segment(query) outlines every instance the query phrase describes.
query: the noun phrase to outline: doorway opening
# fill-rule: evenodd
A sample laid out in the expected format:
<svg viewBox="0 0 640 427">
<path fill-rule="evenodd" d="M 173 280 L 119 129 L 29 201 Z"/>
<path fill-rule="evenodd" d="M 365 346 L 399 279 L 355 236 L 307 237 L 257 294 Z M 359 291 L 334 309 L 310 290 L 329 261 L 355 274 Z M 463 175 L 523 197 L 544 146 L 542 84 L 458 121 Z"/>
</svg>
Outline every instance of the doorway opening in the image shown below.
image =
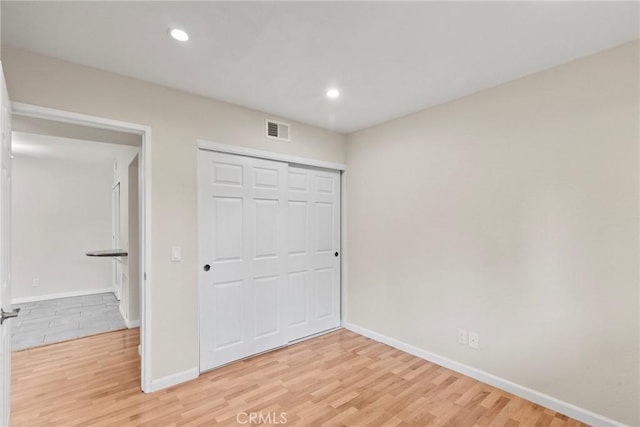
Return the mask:
<svg viewBox="0 0 640 427">
<path fill-rule="evenodd" d="M 73 297 L 92 302 L 103 311 L 96 316 L 107 321 L 109 329 L 118 328 L 114 318 L 119 315 L 123 319 L 122 327 L 139 328 L 140 384 L 142 391 L 151 392 L 150 371 L 150 275 L 146 272 L 150 263 L 150 166 L 149 162 L 151 150 L 150 129 L 145 126 L 24 104 L 13 103 L 13 132 L 16 145 L 14 161 L 24 160 L 42 150 L 52 156 L 77 156 L 81 160 L 97 157 L 103 163 L 100 168 L 95 164 L 88 168 L 96 171 L 106 166 L 110 177 L 106 187 L 100 185 L 95 191 L 105 196 L 98 202 L 107 201 L 99 210 L 88 196 L 76 200 L 77 206 L 68 206 L 55 200 L 59 192 L 71 190 L 81 194 L 89 182 L 67 181 L 66 189 L 63 181 L 50 193 L 48 203 L 54 208 L 50 219 L 67 219 L 76 211 L 81 211 L 80 217 L 87 220 L 83 232 L 78 233 L 81 239 L 94 230 L 99 238 L 81 243 L 83 250 L 74 249 L 75 264 L 107 272 L 106 286 L 83 283 L 90 289 L 64 292 L 42 292 L 48 285 L 60 285 L 53 280 L 30 276 L 20 280 L 28 285 L 27 293 L 39 287 L 40 291 L 33 301 L 68 303 L 62 299 Z M 62 277 L 74 277 L 70 268 L 54 265 L 49 271 Z M 62 236 L 52 239 L 42 234 L 42 247 L 72 239 Z M 48 139 L 49 143 L 38 145 L 26 143 L 21 147 L 20 141 L 35 135 L 35 139 Z M 13 303 L 28 303 L 29 297 L 14 293 Z M 14 191 L 14 201 L 22 195 Z M 14 232 L 14 243 L 21 238 Z M 76 307 L 69 310 L 80 312 L 82 308 Z M 65 322 L 59 319 L 53 322 Z"/>
</svg>

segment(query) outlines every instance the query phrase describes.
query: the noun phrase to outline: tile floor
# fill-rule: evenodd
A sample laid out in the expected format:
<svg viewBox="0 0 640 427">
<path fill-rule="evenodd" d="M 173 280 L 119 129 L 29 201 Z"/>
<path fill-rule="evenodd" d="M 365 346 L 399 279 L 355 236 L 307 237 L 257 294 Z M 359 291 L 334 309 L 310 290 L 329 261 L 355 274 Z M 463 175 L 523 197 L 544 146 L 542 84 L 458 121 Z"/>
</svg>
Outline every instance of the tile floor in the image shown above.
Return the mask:
<svg viewBox="0 0 640 427">
<path fill-rule="evenodd" d="M 21 308 L 20 314 L 17 319 L 12 320 L 12 350 L 16 351 L 101 333 L 126 328 L 126 325 L 118 309 L 118 302 L 113 293 L 104 293 L 85 296 L 73 297 L 19 304 L 14 304 L 14 308 Z"/>
</svg>

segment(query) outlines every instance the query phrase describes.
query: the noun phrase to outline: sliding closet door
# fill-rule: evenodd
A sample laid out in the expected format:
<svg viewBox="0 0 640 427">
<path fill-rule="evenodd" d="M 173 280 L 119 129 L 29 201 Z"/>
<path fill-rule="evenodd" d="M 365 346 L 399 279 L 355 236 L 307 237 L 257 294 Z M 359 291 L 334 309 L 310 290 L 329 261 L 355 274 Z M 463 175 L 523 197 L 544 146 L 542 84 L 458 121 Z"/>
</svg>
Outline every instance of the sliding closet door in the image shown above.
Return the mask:
<svg viewBox="0 0 640 427">
<path fill-rule="evenodd" d="M 198 200 L 200 356 L 200 371 L 206 370 L 287 344 L 298 339 L 340 326 L 340 172 L 296 166 L 286 163 L 200 150 L 198 160 Z"/>
<path fill-rule="evenodd" d="M 287 325 L 287 333 L 289 341 L 295 340 L 340 326 L 340 175 L 338 171 L 289 166 L 287 182 L 288 215 L 287 238 L 287 281 L 286 285 Z"/>
<path fill-rule="evenodd" d="M 200 371 L 209 369 L 286 344 L 288 337 L 285 331 L 286 320 L 282 305 L 284 286 L 287 278 L 286 253 L 287 164 L 277 162 L 200 150 L 198 161 L 199 187 L 199 218 L 200 354 Z"/>
</svg>

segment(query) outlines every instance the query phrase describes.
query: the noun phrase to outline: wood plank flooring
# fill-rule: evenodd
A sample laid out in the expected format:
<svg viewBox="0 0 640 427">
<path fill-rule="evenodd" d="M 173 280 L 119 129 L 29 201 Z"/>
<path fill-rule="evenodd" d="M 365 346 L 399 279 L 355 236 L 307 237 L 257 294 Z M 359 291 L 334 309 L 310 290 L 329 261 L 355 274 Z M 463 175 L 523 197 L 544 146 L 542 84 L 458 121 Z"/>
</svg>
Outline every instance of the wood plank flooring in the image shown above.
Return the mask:
<svg viewBox="0 0 640 427">
<path fill-rule="evenodd" d="M 38 426 L 141 425 L 154 427 L 192 425 L 262 425 L 329 426 L 537 426 L 584 426 L 575 420 L 459 374 L 345 330 L 341 330 L 276 351 L 232 364 L 204 374 L 194 381 L 151 394 L 144 394 L 139 391 L 138 329 L 114 332 L 13 353 L 13 377 L 12 426 Z"/>
</svg>

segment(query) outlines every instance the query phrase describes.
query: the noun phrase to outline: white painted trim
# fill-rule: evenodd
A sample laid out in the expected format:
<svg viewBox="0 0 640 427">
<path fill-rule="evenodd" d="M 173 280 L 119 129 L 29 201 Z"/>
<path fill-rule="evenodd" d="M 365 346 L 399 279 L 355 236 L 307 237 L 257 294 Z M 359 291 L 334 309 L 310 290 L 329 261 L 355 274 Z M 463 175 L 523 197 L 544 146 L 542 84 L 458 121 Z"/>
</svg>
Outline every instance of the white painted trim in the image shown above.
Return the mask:
<svg viewBox="0 0 640 427">
<path fill-rule="evenodd" d="M 347 246 L 347 172 L 345 169 L 341 174 L 341 198 L 340 203 L 341 215 L 340 222 L 341 226 L 340 259 L 340 312 L 341 326 L 346 320 L 347 292 L 347 259 L 348 255 Z"/>
<path fill-rule="evenodd" d="M 152 340 L 152 274 L 151 270 L 152 262 L 152 223 L 151 219 L 152 199 L 151 177 L 152 139 L 151 127 L 147 126 L 100 117 L 44 107 L 28 104 L 12 102 L 13 115 L 18 115 L 80 125 L 103 129 L 139 134 L 142 138 L 142 147 L 140 155 L 140 165 L 141 177 L 139 181 L 142 190 L 139 196 L 142 202 L 140 211 L 142 240 L 140 262 L 141 303 L 141 326 L 140 330 L 141 340 L 141 387 L 144 392 L 151 392 Z"/>
<path fill-rule="evenodd" d="M 142 235 L 141 260 L 139 275 L 139 281 L 141 292 L 141 305 L 140 310 L 141 324 L 140 328 L 141 342 L 141 387 L 144 392 L 152 392 L 151 384 L 152 378 L 151 370 L 152 364 L 152 270 L 152 190 L 151 185 L 152 181 L 151 142 L 151 128 L 143 134 L 143 149 L 138 162 L 143 175 L 139 183 L 139 197 L 142 197 L 140 207 L 144 224 L 139 224 L 139 231 Z"/>
<path fill-rule="evenodd" d="M 142 134 L 150 129 L 148 126 L 105 118 L 67 111 L 18 102 L 12 102 L 13 115 L 17 115 L 79 125 L 122 132 Z"/>
<path fill-rule="evenodd" d="M 120 304 L 118 304 L 119 311 L 124 321 L 127 328 L 128 329 L 137 328 L 135 327 L 140 327 L 141 323 L 140 320 L 130 321 L 123 311 L 123 306 L 121 302 Z"/>
<path fill-rule="evenodd" d="M 153 392 L 161 390 L 167 388 L 195 379 L 199 376 L 199 368 L 193 368 L 180 372 L 161 378 L 151 381 L 150 388 L 145 392 Z"/>
<path fill-rule="evenodd" d="M 67 292 L 51 294 L 47 294 L 29 297 L 12 298 L 12 304 L 18 304 L 50 300 L 54 299 L 74 297 L 90 295 L 106 293 L 113 293 L 113 288 L 101 288 L 99 289 Z"/>
<path fill-rule="evenodd" d="M 334 170 L 343 171 L 347 169 L 346 165 L 340 163 L 318 160 L 273 152 L 232 145 L 225 144 L 198 139 L 197 142 L 197 148 L 204 150 L 215 151 L 225 153 L 278 161 Z"/>
<path fill-rule="evenodd" d="M 616 427 L 625 425 L 616 421 L 545 394 L 486 372 L 403 342 L 348 322 L 344 322 L 344 328 L 374 340 L 388 345 L 423 359 L 480 381 L 565 415 L 587 424 L 602 427 L 609 426 Z"/>
<path fill-rule="evenodd" d="M 140 327 L 141 323 L 141 321 L 140 320 L 130 321 L 126 319 L 125 318 L 125 322 L 128 329 L 137 328 L 135 327 Z"/>
<path fill-rule="evenodd" d="M 196 330 L 197 338 L 197 368 L 198 372 L 202 372 L 201 359 L 201 309 L 200 307 L 202 299 L 201 284 L 201 272 L 200 268 L 204 263 L 202 258 L 204 243 L 200 231 L 200 226 L 203 215 L 203 207 L 201 199 L 201 175 L 200 149 L 198 149 L 196 156 L 196 198 L 197 220 L 196 226 L 197 242 L 197 280 L 196 284 L 197 288 L 197 302 L 196 306 L 197 324 Z"/>
</svg>

